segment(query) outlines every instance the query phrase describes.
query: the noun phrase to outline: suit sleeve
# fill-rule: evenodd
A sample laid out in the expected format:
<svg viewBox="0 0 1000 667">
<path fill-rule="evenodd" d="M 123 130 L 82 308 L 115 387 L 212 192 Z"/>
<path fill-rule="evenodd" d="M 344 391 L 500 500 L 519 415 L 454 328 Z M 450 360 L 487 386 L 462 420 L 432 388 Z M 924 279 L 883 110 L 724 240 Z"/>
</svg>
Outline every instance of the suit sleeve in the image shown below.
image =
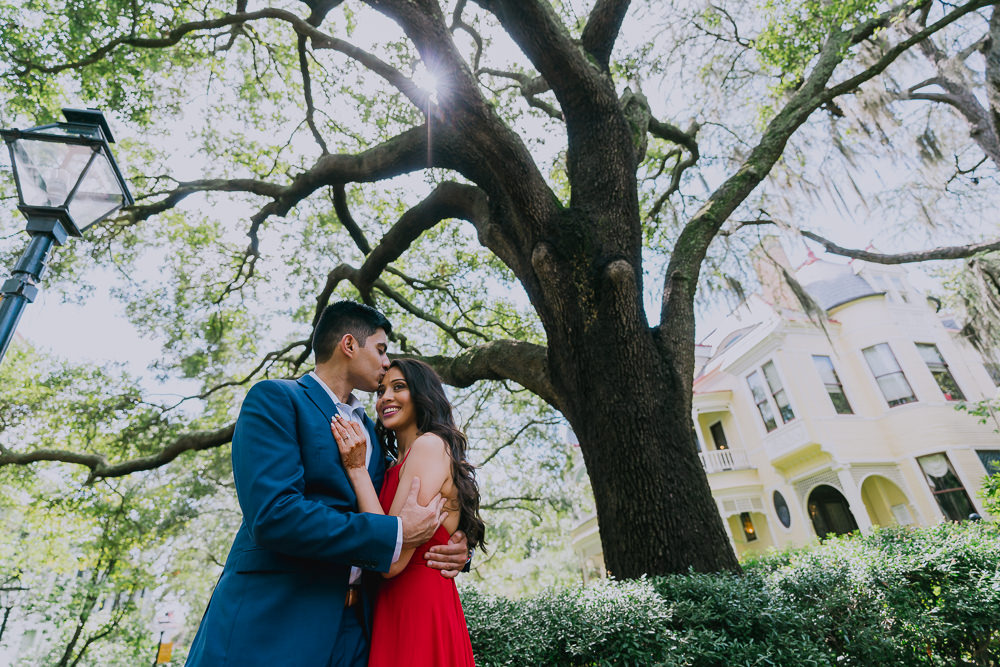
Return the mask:
<svg viewBox="0 0 1000 667">
<path fill-rule="evenodd" d="M 245 400 L 234 433 L 232 451 L 234 476 L 238 498 L 250 536 L 258 546 L 295 557 L 325 560 L 385 572 L 389 570 L 397 539 L 398 519 L 394 517 L 343 511 L 309 499 L 304 494 L 304 470 L 296 429 L 296 411 L 287 388 L 278 382 L 264 381 L 252 387 Z"/>
</svg>

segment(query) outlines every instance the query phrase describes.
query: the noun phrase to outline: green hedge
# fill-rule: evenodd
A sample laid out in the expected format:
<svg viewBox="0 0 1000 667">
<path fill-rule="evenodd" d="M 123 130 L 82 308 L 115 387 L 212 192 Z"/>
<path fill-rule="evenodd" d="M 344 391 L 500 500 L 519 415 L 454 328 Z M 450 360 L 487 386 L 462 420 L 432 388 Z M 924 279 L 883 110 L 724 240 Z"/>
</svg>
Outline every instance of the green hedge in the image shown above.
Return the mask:
<svg viewBox="0 0 1000 667">
<path fill-rule="evenodd" d="M 1000 527 L 994 522 L 943 524 L 927 529 L 886 529 L 869 536 L 832 539 L 821 545 L 776 553 L 744 563 L 744 574 L 689 574 L 622 582 L 608 581 L 512 601 L 469 588 L 462 596 L 478 666 L 508 665 L 648 665 L 705 667 L 749 665 L 824 666 L 1000 665 Z"/>
</svg>

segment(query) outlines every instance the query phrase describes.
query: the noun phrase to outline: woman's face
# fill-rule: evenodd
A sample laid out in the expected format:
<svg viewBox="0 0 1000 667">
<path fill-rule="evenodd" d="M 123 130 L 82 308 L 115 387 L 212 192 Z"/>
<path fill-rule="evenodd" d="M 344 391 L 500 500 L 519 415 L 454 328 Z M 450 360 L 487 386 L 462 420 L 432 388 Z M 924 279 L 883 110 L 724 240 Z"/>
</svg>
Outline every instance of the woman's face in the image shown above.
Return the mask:
<svg viewBox="0 0 1000 667">
<path fill-rule="evenodd" d="M 386 373 L 377 389 L 377 395 L 376 412 L 385 428 L 398 431 L 416 421 L 416 414 L 415 409 L 406 380 L 398 367 L 391 367 Z"/>
</svg>

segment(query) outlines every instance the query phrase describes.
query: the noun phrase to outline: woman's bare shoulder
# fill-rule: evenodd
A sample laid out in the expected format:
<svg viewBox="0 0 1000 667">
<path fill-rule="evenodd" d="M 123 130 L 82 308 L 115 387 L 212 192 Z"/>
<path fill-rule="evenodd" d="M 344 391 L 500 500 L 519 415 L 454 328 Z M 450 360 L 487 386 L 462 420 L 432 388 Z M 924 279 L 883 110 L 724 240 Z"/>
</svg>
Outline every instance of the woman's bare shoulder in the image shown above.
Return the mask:
<svg viewBox="0 0 1000 667">
<path fill-rule="evenodd" d="M 424 433 L 416 438 L 411 445 L 411 456 L 424 457 L 430 458 L 438 456 L 448 456 L 448 450 L 447 445 L 441 437 L 433 433 Z"/>
</svg>

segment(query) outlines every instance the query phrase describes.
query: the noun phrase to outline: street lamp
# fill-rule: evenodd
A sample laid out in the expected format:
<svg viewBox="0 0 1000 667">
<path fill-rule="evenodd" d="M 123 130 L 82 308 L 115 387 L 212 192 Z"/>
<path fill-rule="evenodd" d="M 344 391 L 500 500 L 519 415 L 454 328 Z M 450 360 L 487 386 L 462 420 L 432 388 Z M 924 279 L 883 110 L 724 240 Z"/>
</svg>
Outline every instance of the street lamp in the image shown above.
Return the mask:
<svg viewBox="0 0 1000 667">
<path fill-rule="evenodd" d="M 0 587 L 0 606 L 3 610 L 3 618 L 0 624 L 0 641 L 2 639 L 11 610 L 16 606 L 22 594 L 28 589 L 20 585 L 20 580 L 15 577 Z"/>
<path fill-rule="evenodd" d="M 23 130 L 3 129 L 0 134 L 9 148 L 19 203 L 18 208 L 27 219 L 27 231 L 32 239 L 9 278 L 0 289 L 0 362 L 6 352 L 25 305 L 34 301 L 48 252 L 53 245 L 62 245 L 69 236 L 81 236 L 86 229 L 134 201 L 109 146 L 114 140 L 103 113 L 93 109 L 66 109 L 62 110 L 66 121 Z"/>
</svg>

